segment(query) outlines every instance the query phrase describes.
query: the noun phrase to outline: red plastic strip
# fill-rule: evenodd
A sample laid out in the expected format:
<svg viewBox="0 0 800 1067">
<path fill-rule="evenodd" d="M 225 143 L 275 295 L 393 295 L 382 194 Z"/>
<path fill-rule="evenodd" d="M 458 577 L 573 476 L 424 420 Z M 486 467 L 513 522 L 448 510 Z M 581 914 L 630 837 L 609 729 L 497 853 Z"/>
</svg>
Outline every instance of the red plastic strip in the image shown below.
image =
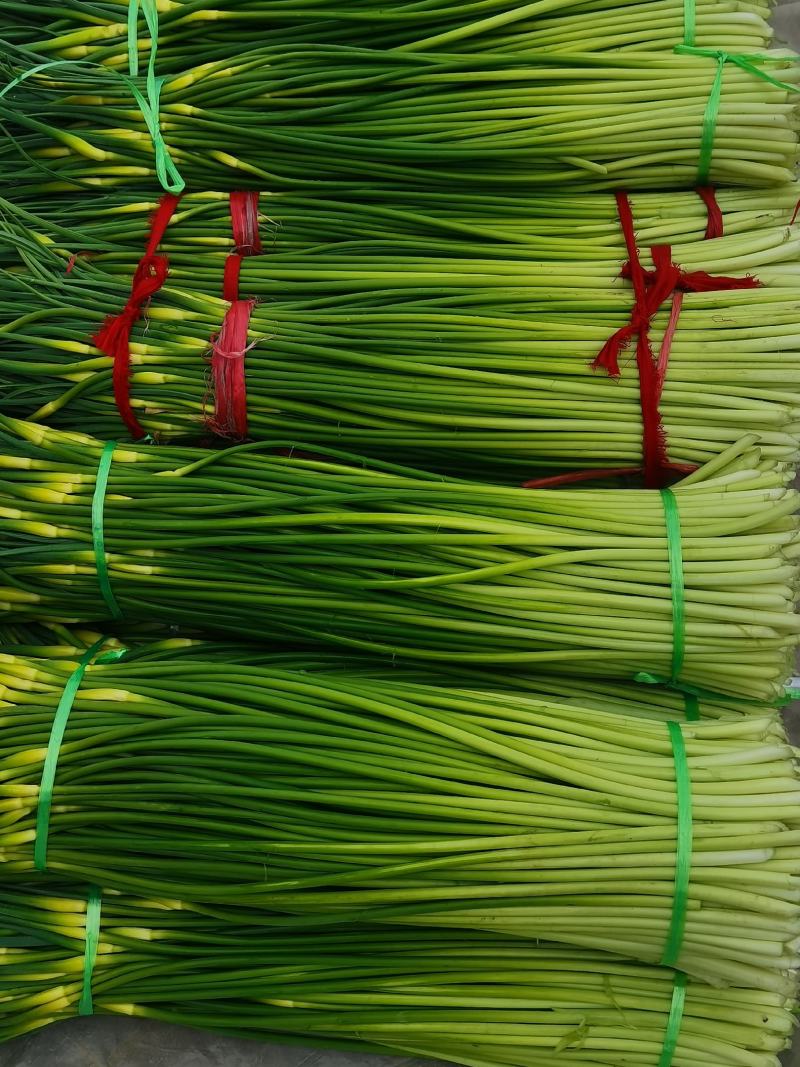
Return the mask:
<svg viewBox="0 0 800 1067">
<path fill-rule="evenodd" d="M 239 282 L 242 260 L 242 256 L 237 253 L 228 256 L 225 263 L 223 285 L 223 298 L 228 301 L 232 302 L 239 299 Z"/>
<path fill-rule="evenodd" d="M 685 292 L 702 292 L 744 290 L 760 287 L 762 282 L 751 276 L 740 278 L 729 276 L 716 276 L 703 271 L 683 272 L 679 266 L 672 264 L 677 274 L 674 290 Z M 654 271 L 644 271 L 645 283 L 652 286 L 658 284 L 667 259 L 671 262 L 671 248 L 668 244 L 651 247 L 654 263 L 659 263 Z M 623 266 L 620 277 L 632 279 L 631 265 L 627 263 Z"/>
<path fill-rule="evenodd" d="M 796 205 L 791 219 L 789 225 L 793 225 L 797 220 L 800 213 L 800 201 L 799 199 Z"/>
<path fill-rule="evenodd" d="M 218 335 L 212 339 L 212 350 L 211 365 L 215 405 L 214 417 L 209 421 L 209 427 L 222 437 L 243 438 L 247 436 L 247 405 L 245 371 L 245 356 L 248 349 L 247 340 L 250 318 L 256 300 L 235 300 L 229 307 Z"/>
<path fill-rule="evenodd" d="M 706 206 L 707 210 L 707 224 L 704 236 L 705 239 L 714 239 L 724 236 L 724 222 L 722 212 L 716 197 L 716 192 L 713 186 L 700 186 L 695 190 Z"/>
<path fill-rule="evenodd" d="M 643 430 L 643 467 L 645 486 L 660 487 L 665 479 L 663 473 L 668 464 L 666 436 L 658 407 L 658 387 L 655 361 L 649 337 L 649 330 L 653 317 L 674 289 L 681 272 L 671 261 L 671 256 L 653 250 L 655 269 L 650 285 L 641 263 L 635 237 L 631 204 L 625 192 L 616 192 L 618 212 L 628 254 L 628 269 L 633 286 L 635 301 L 629 324 L 617 331 L 606 343 L 592 364 L 593 369 L 604 368 L 611 377 L 620 377 L 619 356 L 635 337 L 637 342 L 636 351 Z"/>
<path fill-rule="evenodd" d="M 235 250 L 240 256 L 256 255 L 262 252 L 258 223 L 258 213 L 259 193 L 255 191 L 233 191 L 230 195 L 230 210 Z"/>
<path fill-rule="evenodd" d="M 213 417 L 207 421 L 208 427 L 221 436 L 240 439 L 246 437 L 248 427 L 245 364 L 245 355 L 249 348 L 247 338 L 252 310 L 256 303 L 255 299 L 240 299 L 239 292 L 240 275 L 243 258 L 261 253 L 261 246 L 258 225 L 258 192 L 235 191 L 230 193 L 230 211 L 235 250 L 226 258 L 223 281 L 223 297 L 230 305 L 218 334 L 212 339 L 211 372 L 215 408 Z"/>
<path fill-rule="evenodd" d="M 761 283 L 753 277 L 739 278 L 711 275 L 703 271 L 685 272 L 672 261 L 672 254 L 670 245 L 658 245 L 651 248 L 654 270 L 648 271 L 643 268 L 636 243 L 631 205 L 626 193 L 619 191 L 616 195 L 619 216 L 628 254 L 628 261 L 623 265 L 621 276 L 632 281 L 635 301 L 629 323 L 615 332 L 605 344 L 591 365 L 593 369 L 604 369 L 612 377 L 620 377 L 619 355 L 636 338 L 636 354 L 642 422 L 644 483 L 647 487 L 659 488 L 664 485 L 669 467 L 666 436 L 659 408 L 667 370 L 669 356 L 681 305 L 673 303 L 667 343 L 662 345 L 658 361 L 654 357 L 649 335 L 652 320 L 668 298 L 676 292 L 701 292 L 756 288 Z"/>
<path fill-rule="evenodd" d="M 150 220 L 150 232 L 145 253 L 145 257 L 153 256 L 157 250 L 182 196 L 168 193 L 161 198 Z"/>
<path fill-rule="evenodd" d="M 79 258 L 89 258 L 93 253 L 85 251 L 79 251 L 81 252 L 74 253 L 69 256 L 65 272 L 66 274 L 70 274 L 73 270 L 78 259 Z"/>
<path fill-rule="evenodd" d="M 130 338 L 133 327 L 140 317 L 146 303 L 162 288 L 168 273 L 168 257 L 155 253 L 180 199 L 176 194 L 164 194 L 151 220 L 150 232 L 145 254 L 139 262 L 133 276 L 130 295 L 122 311 L 116 315 L 108 316 L 101 328 L 92 339 L 98 349 L 113 360 L 112 379 L 115 399 L 121 418 L 134 440 L 142 438 L 145 432 L 132 410 L 130 395 Z"/>
<path fill-rule="evenodd" d="M 640 475 L 643 473 L 643 467 L 634 467 L 594 469 L 567 472 L 563 474 L 534 479 L 522 483 L 522 488 L 527 489 L 558 488 L 562 486 L 581 483 L 606 478 Z M 676 475 L 687 475 L 697 470 L 697 465 L 668 462 L 664 470 Z"/>
<path fill-rule="evenodd" d="M 663 337 L 656 368 L 657 372 L 658 396 L 660 401 L 665 381 L 673 341 L 682 309 L 684 295 L 682 291 L 676 291 L 673 295 L 670 317 Z"/>
</svg>

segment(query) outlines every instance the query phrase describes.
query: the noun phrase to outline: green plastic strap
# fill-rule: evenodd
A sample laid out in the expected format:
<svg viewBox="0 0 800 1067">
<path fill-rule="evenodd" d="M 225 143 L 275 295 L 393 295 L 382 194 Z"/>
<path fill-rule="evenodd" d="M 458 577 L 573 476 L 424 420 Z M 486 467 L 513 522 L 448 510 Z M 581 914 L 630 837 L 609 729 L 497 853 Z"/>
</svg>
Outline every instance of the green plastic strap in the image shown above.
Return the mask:
<svg viewBox="0 0 800 1067">
<path fill-rule="evenodd" d="M 100 931 L 102 893 L 98 887 L 91 887 L 88 894 L 85 918 L 85 947 L 82 991 L 77 1013 L 81 1016 L 89 1016 L 93 1014 L 92 984 L 92 978 L 98 950 Z"/>
<path fill-rule="evenodd" d="M 185 183 L 170 155 L 161 131 L 160 118 L 160 94 L 165 78 L 156 76 L 155 71 L 159 34 L 159 19 L 156 0 L 129 0 L 128 11 L 128 55 L 130 78 L 123 77 L 130 89 L 142 114 L 154 147 L 156 174 L 161 185 L 168 193 L 179 194 L 185 187 Z M 146 76 L 146 98 L 132 79 L 139 75 L 138 30 L 140 5 L 150 37 L 150 45 Z"/>
<path fill-rule="evenodd" d="M 103 637 L 93 644 L 80 659 L 78 665 L 67 681 L 55 712 L 40 782 L 37 807 L 34 848 L 34 868 L 39 871 L 46 871 L 47 844 L 52 797 L 58 758 L 66 727 L 74 701 L 86 668 L 107 638 Z"/>
<path fill-rule="evenodd" d="M 105 498 L 113 455 L 116 445 L 116 441 L 109 441 L 104 445 L 98 465 L 91 512 L 92 534 L 97 575 L 101 593 L 113 619 L 117 620 L 122 618 L 123 614 L 111 588 L 105 544 L 104 515 Z"/>
<path fill-rule="evenodd" d="M 658 1063 L 658 1067 L 671 1067 L 679 1039 L 682 1023 L 685 1003 L 687 976 L 682 972 L 675 972 L 670 1009 L 665 1032 L 663 1048 Z"/>
<path fill-rule="evenodd" d="M 670 678 L 670 684 L 674 685 L 678 683 L 683 668 L 685 656 L 685 592 L 680 517 L 676 498 L 670 489 L 662 489 L 661 494 L 665 517 L 672 601 L 672 658 Z"/>
<path fill-rule="evenodd" d="M 772 700 L 746 697 L 740 695 L 734 696 L 713 690 L 681 683 L 673 686 L 667 677 L 653 674 L 642 670 L 634 676 L 634 681 L 644 684 L 664 686 L 682 694 L 685 698 L 687 720 L 700 719 L 699 700 L 722 701 L 730 701 L 763 709 L 771 707 L 782 708 L 796 700 L 800 700 L 800 687 L 792 686 L 785 687 L 781 695 Z"/>
<path fill-rule="evenodd" d="M 667 722 L 667 726 L 672 747 L 674 760 L 677 804 L 677 822 L 675 876 L 672 911 L 666 941 L 660 962 L 664 966 L 676 968 L 682 949 L 686 923 L 693 843 L 692 800 L 691 782 L 682 729 L 678 722 Z"/>
<path fill-rule="evenodd" d="M 700 712 L 699 699 L 697 695 L 688 691 L 684 691 L 685 710 L 686 720 L 691 722 L 700 720 Z"/>
<path fill-rule="evenodd" d="M 697 182 L 700 186 L 709 184 L 711 166 L 722 95 L 722 89 L 725 64 L 730 62 L 756 77 L 760 78 L 779 88 L 792 92 L 800 92 L 800 87 L 777 79 L 761 68 L 759 64 L 779 61 L 784 57 L 775 57 L 763 54 L 742 54 L 730 53 L 723 50 L 700 48 L 687 44 L 675 46 L 674 51 L 679 54 L 691 55 L 715 59 L 717 64 L 715 75 L 704 114 L 699 157 Z"/>
<path fill-rule="evenodd" d="M 693 47 L 696 42 L 696 0 L 684 0 L 684 46 Z"/>
</svg>

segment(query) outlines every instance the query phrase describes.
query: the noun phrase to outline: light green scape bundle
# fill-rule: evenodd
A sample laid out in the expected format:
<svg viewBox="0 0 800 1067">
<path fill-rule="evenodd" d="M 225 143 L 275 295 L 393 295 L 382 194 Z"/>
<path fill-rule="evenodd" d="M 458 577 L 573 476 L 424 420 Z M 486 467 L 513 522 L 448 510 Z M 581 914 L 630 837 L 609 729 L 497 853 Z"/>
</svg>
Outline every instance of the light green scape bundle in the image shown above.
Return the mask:
<svg viewBox="0 0 800 1067">
<path fill-rule="evenodd" d="M 798 546 L 797 493 L 788 486 L 792 472 L 764 461 L 749 438 L 667 491 L 516 489 L 441 477 L 341 453 L 319 458 L 288 441 L 235 446 L 223 451 L 113 444 L 0 417 L 0 509 L 10 550 L 2 558 L 0 602 L 8 622 L 42 619 L 69 622 L 117 619 L 204 627 L 253 639 L 313 641 L 416 659 L 481 665 L 500 664 L 632 679 L 640 673 L 729 694 L 771 700 L 781 697 L 800 631 L 794 608 Z"/>
<path fill-rule="evenodd" d="M 789 1042 L 793 1024 L 790 993 L 712 987 L 686 979 L 670 970 L 633 963 L 602 953 L 542 943 L 523 943 L 487 932 L 374 926 L 322 928 L 251 908 L 192 907 L 182 901 L 87 890 L 47 879 L 34 884 L 7 885 L 0 890 L 0 988 L 0 1039 L 7 1039 L 79 1013 L 147 1018 L 290 1045 L 418 1055 L 476 1067 L 550 1067 L 555 1062 L 577 1067 L 617 1067 L 653 1067 L 662 1055 L 678 1067 L 779 1067 L 778 1054 Z"/>
<path fill-rule="evenodd" d="M 241 260 L 239 294 L 255 300 L 242 346 L 247 435 L 253 439 L 286 437 L 438 469 L 520 483 L 544 469 L 635 468 L 643 464 L 642 404 L 634 341 L 621 358 L 619 379 L 591 366 L 607 341 L 631 320 L 634 297 L 630 281 L 619 276 L 627 255 L 613 195 L 491 199 L 469 195 L 446 204 L 438 194 L 357 202 L 317 200 L 290 193 L 260 196 L 261 253 Z M 765 206 L 763 192 L 720 193 L 724 237 L 703 240 L 708 212 L 695 193 L 639 194 L 630 200 L 643 267 L 652 269 L 652 246 L 668 245 L 688 284 L 698 271 L 711 276 L 711 291 L 668 293 L 648 332 L 654 359 L 664 366 L 659 401 L 668 461 L 682 470 L 706 461 L 748 432 L 756 431 L 765 456 L 794 461 L 800 427 L 800 225 L 789 225 L 800 190 L 790 185 Z M 40 210 L 0 202 L 0 262 L 8 268 L 0 287 L 0 379 L 6 412 L 108 437 L 125 434 L 112 381 L 114 362 L 91 342 L 106 317 L 123 311 L 156 203 L 116 194 L 48 197 Z M 130 403 L 141 428 L 161 440 L 235 430 L 215 415 L 226 404 L 208 362 L 231 305 L 223 298 L 223 279 L 234 239 L 227 194 L 186 194 L 172 216 L 158 253 L 169 257 L 169 274 L 131 329 Z"/>
<path fill-rule="evenodd" d="M 763 186 L 792 182 L 798 155 L 797 95 L 800 69 L 794 54 L 779 49 L 728 63 L 726 54 L 713 49 L 595 54 L 583 52 L 407 52 L 301 42 L 289 47 L 270 43 L 166 75 L 163 84 L 143 74 L 136 80 L 90 60 L 70 65 L 28 51 L 8 54 L 13 76 L 0 102 L 0 119 L 13 135 L 3 141 L 0 157 L 7 188 L 51 178 L 90 186 L 98 183 L 152 188 L 156 180 L 172 192 L 188 189 L 290 188 L 321 193 L 389 185 L 455 191 L 467 185 L 486 192 L 589 186 L 608 188 L 689 188 L 700 182 Z"/>
<path fill-rule="evenodd" d="M 159 71 L 173 73 L 219 57 L 238 55 L 252 44 L 255 29 L 265 29 L 271 42 L 285 46 L 305 42 L 358 44 L 373 48 L 395 48 L 408 52 L 482 50 L 508 53 L 535 48 L 553 51 L 665 50 L 684 43 L 742 53 L 759 52 L 773 39 L 769 19 L 772 4 L 761 0 L 686 0 L 685 7 L 673 0 L 564 0 L 556 5 L 546 0 L 522 3 L 511 0 L 397 0 L 389 5 L 367 0 L 222 0 L 213 3 L 179 0 L 157 5 L 151 0 L 142 0 L 135 51 L 146 60 L 149 44 L 144 22 L 157 10 L 159 31 Z M 129 30 L 124 3 L 63 0 L 54 13 L 43 5 L 22 5 L 6 0 L 0 6 L 6 30 L 4 35 L 49 57 L 92 60 L 123 71 L 129 65 Z"/>
</svg>

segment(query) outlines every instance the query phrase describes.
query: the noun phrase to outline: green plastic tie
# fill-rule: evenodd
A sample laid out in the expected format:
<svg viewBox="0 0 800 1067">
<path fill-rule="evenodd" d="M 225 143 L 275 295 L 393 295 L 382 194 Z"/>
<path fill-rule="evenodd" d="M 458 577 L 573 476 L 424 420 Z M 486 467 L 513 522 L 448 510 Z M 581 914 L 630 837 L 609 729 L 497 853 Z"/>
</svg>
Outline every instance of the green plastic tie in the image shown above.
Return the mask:
<svg viewBox="0 0 800 1067">
<path fill-rule="evenodd" d="M 710 173 L 722 94 L 723 79 L 725 64 L 730 62 L 746 72 L 768 82 L 774 86 L 790 92 L 800 92 L 800 87 L 777 79 L 758 65 L 763 63 L 780 61 L 785 57 L 776 57 L 763 54 L 738 54 L 716 49 L 699 48 L 688 44 L 675 46 L 674 53 L 710 58 L 716 61 L 716 71 L 704 114 L 698 168 L 697 185 L 708 185 L 711 179 Z"/>
<path fill-rule="evenodd" d="M 46 871 L 48 832 L 53 790 L 59 754 L 70 713 L 83 676 L 95 653 L 107 639 L 103 637 L 93 644 L 84 654 L 65 685 L 54 716 L 39 788 L 36 819 L 34 849 L 34 868 L 39 871 Z"/>
<path fill-rule="evenodd" d="M 684 39 L 683 44 L 687 47 L 693 47 L 696 42 L 696 0 L 684 0 Z"/>
<path fill-rule="evenodd" d="M 108 441 L 104 447 L 98 465 L 91 512 L 92 534 L 96 569 L 98 581 L 103 598 L 113 619 L 120 619 L 124 616 L 111 587 L 105 544 L 104 519 L 104 506 L 110 470 L 116 445 L 116 441 Z"/>
<path fill-rule="evenodd" d="M 677 1047 L 682 1023 L 685 1003 L 687 976 L 682 972 L 675 972 L 670 1009 L 665 1032 L 663 1048 L 658 1063 L 658 1067 L 671 1067 Z"/>
<path fill-rule="evenodd" d="M 85 917 L 85 946 L 82 991 L 78 1007 L 78 1016 L 90 1016 L 94 1014 L 92 992 L 92 978 L 99 945 L 102 893 L 98 887 L 91 887 L 88 894 Z"/>
<path fill-rule="evenodd" d="M 177 194 L 182 192 L 186 184 L 171 157 L 162 133 L 160 123 L 160 99 L 161 89 L 166 79 L 155 74 L 159 34 L 159 17 L 155 0 L 129 0 L 128 11 L 128 56 L 130 77 L 122 76 L 134 96 L 152 140 L 155 156 L 156 174 L 161 185 L 168 193 Z M 139 75 L 138 30 L 140 5 L 150 37 L 150 45 L 145 82 L 146 98 L 133 80 Z"/>
<path fill-rule="evenodd" d="M 700 720 L 700 714 L 699 697 L 694 693 L 688 691 L 684 691 L 685 711 L 686 720 L 691 722 Z"/>
<path fill-rule="evenodd" d="M 664 489 L 660 491 L 664 507 L 672 602 L 672 658 L 670 678 L 670 684 L 677 685 L 683 668 L 685 656 L 685 591 L 680 518 L 677 501 L 671 489 Z"/>
<path fill-rule="evenodd" d="M 676 969 L 682 949 L 686 924 L 693 844 L 692 799 L 691 781 L 682 729 L 678 722 L 667 722 L 667 727 L 674 757 L 677 810 L 677 821 L 675 875 L 672 910 L 668 932 L 660 964 Z"/>
</svg>

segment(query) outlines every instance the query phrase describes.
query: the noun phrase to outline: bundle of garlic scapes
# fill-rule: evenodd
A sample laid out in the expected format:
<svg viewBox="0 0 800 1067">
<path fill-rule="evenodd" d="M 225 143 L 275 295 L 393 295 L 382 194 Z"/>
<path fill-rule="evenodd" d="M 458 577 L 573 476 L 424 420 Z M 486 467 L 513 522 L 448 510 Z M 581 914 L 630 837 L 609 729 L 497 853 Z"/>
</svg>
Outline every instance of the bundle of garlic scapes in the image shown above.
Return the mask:
<svg viewBox="0 0 800 1067">
<path fill-rule="evenodd" d="M 186 447 L 154 448 L 147 444 L 105 446 L 94 438 L 0 417 L 0 509 L 10 550 L 0 560 L 0 620 L 94 621 L 115 618 L 209 628 L 247 638 L 310 641 L 423 660 L 507 665 L 631 679 L 642 671 L 733 695 L 772 700 L 781 697 L 800 629 L 793 607 L 798 546 L 797 493 L 787 486 L 791 472 L 764 462 L 748 438 L 673 487 L 676 518 L 660 491 L 517 489 L 441 477 L 340 452 L 319 458 L 286 441 L 240 445 L 218 452 Z M 99 513 L 104 523 L 102 545 L 98 540 Z"/>
<path fill-rule="evenodd" d="M 674 1061 L 684 1067 L 776 1067 L 792 1033 L 791 984 L 776 992 L 747 988 L 715 988 L 689 980 L 678 1026 L 669 1026 L 676 978 L 671 970 L 634 963 L 603 953 L 542 943 L 534 945 L 484 932 L 371 926 L 322 928 L 252 908 L 195 908 L 179 901 L 104 892 L 100 901 L 97 954 L 89 986 L 94 1013 L 158 1020 L 280 1043 L 376 1052 L 402 1052 L 478 1067 L 490 1063 L 512 1067 L 539 1067 L 562 1059 L 576 1067 L 600 1067 L 624 1056 L 628 1067 L 652 1067 L 669 1036 L 676 1040 Z M 0 964 L 0 979 L 6 991 L 0 1003 L 0 1041 L 75 1015 L 82 997 L 86 965 L 87 891 L 47 879 L 42 883 L 0 886 L 0 937 L 6 945 Z"/>
<path fill-rule="evenodd" d="M 710 125 L 708 103 L 720 60 L 716 51 L 700 49 L 700 54 L 641 52 L 603 54 L 547 52 L 414 53 L 308 42 L 289 47 L 270 44 L 166 75 L 158 100 L 140 111 L 129 81 L 118 71 L 90 62 L 35 71 L 44 59 L 35 53 L 9 54 L 18 81 L 0 101 L 0 118 L 14 134 L 0 145 L 0 161 L 8 186 L 42 181 L 42 174 L 90 186 L 99 180 L 151 187 L 157 175 L 168 188 L 291 188 L 321 192 L 388 185 L 453 190 L 468 184 L 485 192 L 558 187 L 688 188 L 700 181 L 761 186 L 792 182 L 798 151 L 797 95 L 800 67 L 794 54 L 780 50 L 762 53 L 747 64 L 724 63 L 719 106 Z"/>
<path fill-rule="evenodd" d="M 486 2 L 398 0 L 389 6 L 369 0 L 281 0 L 223 0 L 200 6 L 190 0 L 174 0 L 159 11 L 159 70 L 176 73 L 199 62 L 238 55 L 252 44 L 254 25 L 269 25 L 269 40 L 284 47 L 303 42 L 356 44 L 414 52 L 479 50 L 509 53 L 536 48 L 552 51 L 669 50 L 690 38 L 699 46 L 743 53 L 762 51 L 771 42 L 770 4 L 759 0 L 697 0 L 688 11 L 666 0 L 636 0 L 610 5 L 602 0 L 564 0 L 556 6 L 546 2 L 522 3 L 505 0 Z M 0 4 L 7 37 L 50 57 L 91 59 L 114 69 L 126 70 L 129 62 L 129 29 L 118 4 L 67 0 L 59 4 L 56 19 L 46 7 L 6 2 Z M 136 48 L 143 59 L 150 48 L 144 21 L 141 17 Z"/>
<path fill-rule="evenodd" d="M 497 220 L 480 198 L 445 211 L 434 198 L 425 215 L 397 197 L 394 209 L 279 197 L 261 225 L 264 253 L 241 261 L 239 292 L 257 301 L 250 314 L 245 365 L 246 433 L 254 439 L 282 436 L 316 445 L 341 447 L 438 470 L 483 473 L 504 481 L 528 479 L 543 467 L 568 469 L 639 467 L 643 456 L 640 381 L 632 351 L 621 360 L 619 379 L 591 367 L 607 340 L 631 320 L 631 282 L 618 276 L 626 255 L 611 195 L 589 197 L 579 214 L 563 200 L 542 201 L 515 240 L 510 237 L 525 201 L 496 204 Z M 643 266 L 652 267 L 651 244 L 668 244 L 686 277 L 702 271 L 712 288 L 667 299 L 651 324 L 650 341 L 666 367 L 659 405 L 669 461 L 685 470 L 710 459 L 748 432 L 758 432 L 765 457 L 795 460 L 800 419 L 798 312 L 800 226 L 789 227 L 793 187 L 763 216 L 750 193 L 721 196 L 726 236 L 703 241 L 704 207 L 694 193 L 633 198 Z M 0 288 L 0 374 L 7 412 L 70 429 L 91 426 L 102 437 L 124 433 L 111 383 L 113 364 L 91 342 L 106 317 L 125 307 L 151 204 L 114 200 L 92 220 L 40 217 L 4 204 L 7 270 Z M 161 248 L 170 257 L 170 275 L 131 332 L 130 401 L 141 427 L 162 440 L 204 432 L 219 398 L 208 373 L 209 339 L 219 333 L 229 306 L 221 294 L 231 230 L 227 198 L 205 194 L 183 199 Z M 404 248 L 392 250 L 391 229 L 405 219 Z M 130 220 L 131 236 L 118 242 Z"/>
</svg>

